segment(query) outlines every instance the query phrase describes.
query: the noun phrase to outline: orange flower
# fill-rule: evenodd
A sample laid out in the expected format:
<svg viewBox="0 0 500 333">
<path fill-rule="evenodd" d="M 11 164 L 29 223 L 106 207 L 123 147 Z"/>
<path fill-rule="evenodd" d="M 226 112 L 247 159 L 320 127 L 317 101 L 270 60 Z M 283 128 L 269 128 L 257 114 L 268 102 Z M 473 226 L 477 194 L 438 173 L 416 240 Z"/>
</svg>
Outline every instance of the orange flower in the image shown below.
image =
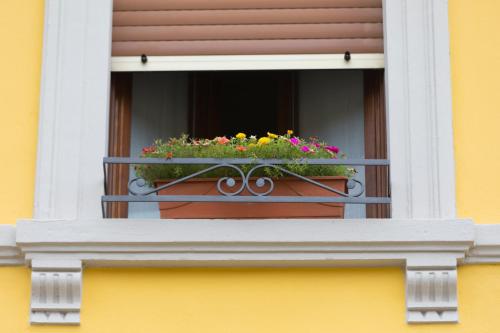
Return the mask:
<svg viewBox="0 0 500 333">
<path fill-rule="evenodd" d="M 167 159 L 171 159 L 173 157 L 173 153 L 171 152 L 167 152 L 165 156 Z"/>
<path fill-rule="evenodd" d="M 218 143 L 219 144 L 223 144 L 221 145 L 228 143 L 230 140 L 224 136 L 222 137 L 218 137 L 216 138 Z"/>
<path fill-rule="evenodd" d="M 237 150 L 242 152 L 247 150 L 247 148 L 243 146 L 237 146 L 236 149 Z"/>
</svg>

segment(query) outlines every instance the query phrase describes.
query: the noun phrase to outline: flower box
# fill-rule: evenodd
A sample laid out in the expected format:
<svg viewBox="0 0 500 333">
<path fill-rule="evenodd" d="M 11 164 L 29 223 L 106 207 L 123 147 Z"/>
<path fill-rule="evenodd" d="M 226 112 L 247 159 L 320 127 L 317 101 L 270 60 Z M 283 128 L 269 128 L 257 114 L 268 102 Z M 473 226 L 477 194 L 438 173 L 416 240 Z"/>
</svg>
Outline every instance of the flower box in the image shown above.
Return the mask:
<svg viewBox="0 0 500 333">
<path fill-rule="evenodd" d="M 328 145 L 316 138 L 304 139 L 292 136 L 293 132 L 289 131 L 284 135 L 269 134 L 258 139 L 254 136 L 247 138 L 245 134 L 239 133 L 233 138 L 219 137 L 212 139 L 190 139 L 186 136 L 172 138 L 165 142 L 158 140 L 152 145 L 143 149 L 142 157 L 162 158 L 169 159 L 181 158 L 200 159 L 207 158 L 244 160 L 243 165 L 230 165 L 223 163 L 219 165 L 202 165 L 191 162 L 178 164 L 174 162 L 155 165 L 140 165 L 136 167 L 136 174 L 153 187 L 158 195 L 172 196 L 181 195 L 210 196 L 231 197 L 237 189 L 243 189 L 235 196 L 251 198 L 264 193 L 269 196 L 292 197 L 299 202 L 223 202 L 219 201 L 185 202 L 160 202 L 159 206 L 161 218 L 323 218 L 343 218 L 345 205 L 341 203 L 326 203 L 300 202 L 303 197 L 325 197 L 340 196 L 340 193 L 347 193 L 347 181 L 356 171 L 338 163 L 326 164 L 307 163 L 313 159 L 336 159 L 344 156 L 337 147 Z M 254 161 L 273 159 L 285 160 L 279 166 L 267 164 L 259 165 Z M 225 181 L 229 179 L 236 181 L 232 187 L 228 187 Z M 184 180 L 165 188 L 168 183 L 180 179 Z M 326 189 L 311 182 L 315 181 L 331 189 Z"/>
<path fill-rule="evenodd" d="M 256 218 L 344 218 L 344 203 L 261 203 L 207 202 L 159 202 L 160 217 L 164 219 L 171 218 L 187 219 L 204 218 L 237 218 L 245 219 Z M 274 188 L 270 196 L 340 196 L 337 194 L 297 178 L 286 177 L 274 180 Z M 219 195 L 217 188 L 217 179 L 195 178 L 161 190 L 157 193 L 161 195 Z M 340 176 L 324 176 L 322 177 L 308 177 L 343 193 L 347 193 L 347 178 Z M 239 196 L 253 196 L 246 188 Z M 169 183 L 159 181 L 154 184 L 158 187 Z"/>
</svg>

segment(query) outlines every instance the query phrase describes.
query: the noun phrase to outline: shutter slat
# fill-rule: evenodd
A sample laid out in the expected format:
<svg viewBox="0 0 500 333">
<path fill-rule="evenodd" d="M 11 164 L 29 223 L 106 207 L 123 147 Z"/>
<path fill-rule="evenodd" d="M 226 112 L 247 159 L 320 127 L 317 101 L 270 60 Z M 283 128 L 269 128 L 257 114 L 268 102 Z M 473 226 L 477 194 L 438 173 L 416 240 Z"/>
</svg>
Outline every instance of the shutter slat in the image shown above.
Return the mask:
<svg viewBox="0 0 500 333">
<path fill-rule="evenodd" d="M 201 10 L 179 11 L 146 11 L 124 12 L 115 12 L 113 16 L 113 22 L 114 26 L 136 26 L 191 25 L 254 24 L 287 24 L 310 23 L 382 23 L 382 10 L 378 8 L 342 9 L 335 8 L 333 9 L 284 9 L 262 10 Z"/>
<path fill-rule="evenodd" d="M 383 21 L 382 0 L 141 0 L 114 0 L 112 56 L 134 56 L 145 54 L 154 56 L 185 55 L 294 54 L 326 54 L 350 52 L 355 53 L 383 53 Z"/>
<path fill-rule="evenodd" d="M 150 11 L 187 9 L 185 10 L 206 9 L 265 9 L 288 8 L 382 8 L 382 0 L 139 0 L 114 0 L 114 11 L 134 11 L 141 10 Z"/>
<path fill-rule="evenodd" d="M 343 53 L 347 50 L 353 53 L 383 53 L 383 39 L 282 39 L 280 40 L 235 40 L 223 41 L 219 40 L 201 41 L 157 41 L 125 42 L 114 42 L 112 52 L 113 56 L 137 56 L 145 53 L 151 56 L 180 55 L 235 55 L 244 54 L 248 55 L 269 54 L 326 54 Z"/>
<path fill-rule="evenodd" d="M 113 41 L 164 41 L 187 40 L 241 40 L 264 39 L 316 39 L 339 38 L 383 38 L 383 28 L 381 23 L 356 23 L 354 24 L 294 24 L 272 25 L 223 25 L 201 26 L 165 26 L 117 27 L 113 28 Z"/>
</svg>

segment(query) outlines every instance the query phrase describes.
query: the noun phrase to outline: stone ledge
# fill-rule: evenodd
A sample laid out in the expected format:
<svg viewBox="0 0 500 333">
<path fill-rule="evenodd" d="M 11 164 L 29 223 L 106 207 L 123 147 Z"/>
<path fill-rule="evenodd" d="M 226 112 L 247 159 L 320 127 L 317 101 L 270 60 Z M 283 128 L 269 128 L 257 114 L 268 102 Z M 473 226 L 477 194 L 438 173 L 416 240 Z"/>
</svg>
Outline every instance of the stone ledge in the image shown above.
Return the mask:
<svg viewBox="0 0 500 333">
<path fill-rule="evenodd" d="M 124 220 L 60 221 L 19 221 L 17 227 L 17 245 L 25 254 L 27 262 L 34 259 L 59 259 L 82 260 L 86 266 L 225 266 L 333 266 L 355 265 L 362 266 L 397 265 L 404 266 L 407 259 L 420 256 L 446 253 L 460 262 L 474 242 L 474 225 L 472 221 L 463 220 L 294 220 L 152 220 L 128 219 Z"/>
</svg>

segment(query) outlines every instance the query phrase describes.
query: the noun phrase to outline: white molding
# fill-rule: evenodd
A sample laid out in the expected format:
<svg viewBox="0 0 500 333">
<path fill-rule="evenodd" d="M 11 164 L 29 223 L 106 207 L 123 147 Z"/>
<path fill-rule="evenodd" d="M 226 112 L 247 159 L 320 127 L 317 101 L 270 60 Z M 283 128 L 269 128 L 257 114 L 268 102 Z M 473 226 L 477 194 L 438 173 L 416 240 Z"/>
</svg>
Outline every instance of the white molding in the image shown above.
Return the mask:
<svg viewBox="0 0 500 333">
<path fill-rule="evenodd" d="M 0 266 L 9 266 L 22 265 L 24 262 L 24 257 L 20 250 L 17 246 L 16 241 L 16 227 L 11 225 L 0 225 Z"/>
<path fill-rule="evenodd" d="M 45 23 L 38 142 L 34 218 L 65 218 L 70 219 L 99 216 L 100 212 L 100 197 L 102 190 L 102 158 L 106 152 L 107 118 L 108 111 L 111 41 L 112 0 L 46 0 L 45 5 Z"/>
<path fill-rule="evenodd" d="M 456 261 L 450 256 L 440 256 L 432 260 L 408 260 L 406 268 L 406 291 L 407 319 L 408 323 L 428 323 L 451 322 L 458 322 L 457 280 L 457 276 Z"/>
<path fill-rule="evenodd" d="M 474 224 L 467 220 L 427 220 L 416 221 L 394 220 L 374 220 L 369 222 L 361 220 L 252 220 L 243 222 L 238 220 L 128 220 L 56 221 L 18 221 L 17 243 L 25 255 L 27 261 L 45 259 L 80 260 L 87 266 L 240 266 L 399 266 L 404 267 L 406 261 L 443 253 L 461 262 L 474 241 Z"/>
<path fill-rule="evenodd" d="M 491 263 L 496 264 L 500 264 L 500 224 L 494 224 L 490 225 L 476 225 L 475 232 L 475 246 L 470 250 L 466 259 L 466 263 L 473 264 L 478 264 L 482 263 L 487 264 Z"/>
<path fill-rule="evenodd" d="M 32 272 L 31 307 L 30 323 L 34 324 L 51 324 L 78 325 L 80 321 L 81 291 L 82 277 L 82 265 L 80 261 L 76 260 L 31 260 Z"/>
<path fill-rule="evenodd" d="M 238 55 L 216 56 L 148 56 L 148 61 L 144 65 L 141 61 L 141 57 L 112 57 L 111 64 L 111 70 L 115 72 L 130 71 L 128 72 L 145 71 L 192 71 L 215 70 L 269 70 L 292 69 L 296 70 L 317 69 L 357 69 L 384 68 L 384 54 L 351 54 L 351 61 L 344 61 L 344 54 L 303 54 L 301 55 Z"/>
<path fill-rule="evenodd" d="M 391 174 L 392 214 L 393 218 L 455 218 L 455 186 L 451 102 L 448 20 L 448 1 L 426 0 L 384 0 L 384 33 L 386 64 L 386 99 L 388 115 L 389 149 L 391 164 Z"/>
</svg>

